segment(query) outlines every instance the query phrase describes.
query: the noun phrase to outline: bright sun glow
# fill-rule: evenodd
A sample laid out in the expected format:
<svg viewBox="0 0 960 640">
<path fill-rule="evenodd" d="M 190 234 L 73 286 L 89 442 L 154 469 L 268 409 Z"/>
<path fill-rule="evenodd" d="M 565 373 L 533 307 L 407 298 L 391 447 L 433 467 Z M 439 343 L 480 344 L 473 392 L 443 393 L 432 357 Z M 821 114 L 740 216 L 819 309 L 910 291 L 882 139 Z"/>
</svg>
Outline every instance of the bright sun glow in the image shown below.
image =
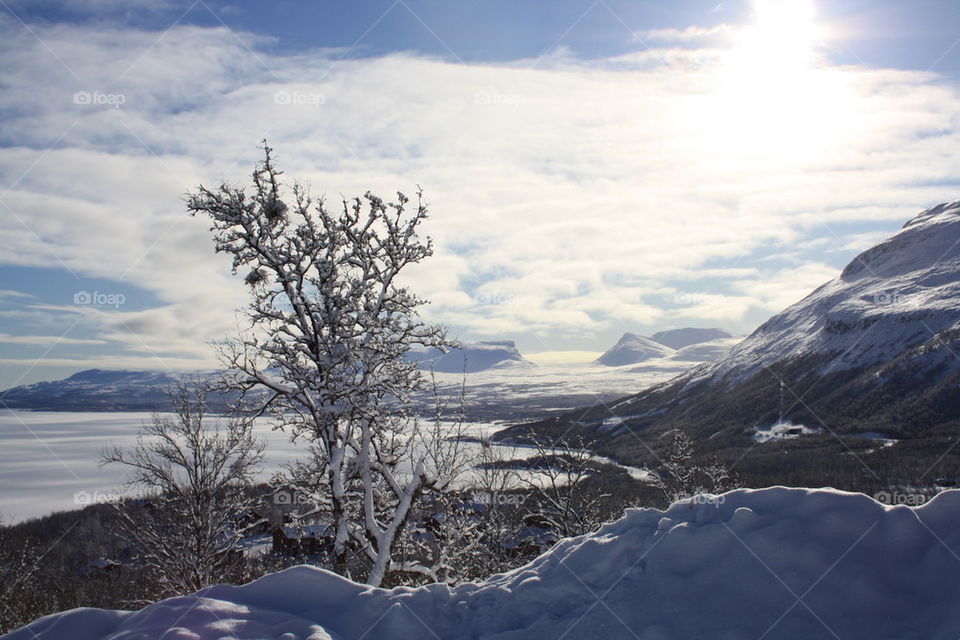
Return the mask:
<svg viewBox="0 0 960 640">
<path fill-rule="evenodd" d="M 809 70 L 812 60 L 814 47 L 819 37 L 815 21 L 815 8 L 810 0 L 755 0 L 755 22 L 742 32 L 739 45 L 734 54 L 733 64 L 742 66 L 741 71 L 769 77 L 764 79 L 782 78 Z"/>
<path fill-rule="evenodd" d="M 698 127 L 705 132 L 703 141 L 711 150 L 746 157 L 776 157 L 787 161 L 808 159 L 837 140 L 843 129 L 847 104 L 842 75 L 817 67 L 816 50 L 824 35 L 817 22 L 814 4 L 809 0 L 754 0 L 754 18 L 752 23 L 737 32 L 733 45 L 726 55 L 710 92 L 697 108 L 697 117 L 702 119 Z"/>
</svg>

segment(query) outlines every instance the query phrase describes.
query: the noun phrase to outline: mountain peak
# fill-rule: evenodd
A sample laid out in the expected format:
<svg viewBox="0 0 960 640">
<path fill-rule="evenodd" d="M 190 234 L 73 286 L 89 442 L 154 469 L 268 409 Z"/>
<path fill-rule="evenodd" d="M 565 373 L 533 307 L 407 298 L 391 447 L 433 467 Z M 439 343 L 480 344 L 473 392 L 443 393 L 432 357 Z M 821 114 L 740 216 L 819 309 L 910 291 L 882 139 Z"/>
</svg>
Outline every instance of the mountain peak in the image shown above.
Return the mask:
<svg viewBox="0 0 960 640">
<path fill-rule="evenodd" d="M 731 338 L 733 337 L 730 333 L 718 328 L 705 328 L 685 327 L 674 329 L 666 330 L 655 333 L 651 336 L 652 340 L 677 350 L 693 345 L 716 340 Z"/>
<path fill-rule="evenodd" d="M 945 202 L 925 210 L 921 212 L 904 224 L 902 228 L 906 228 L 927 223 L 936 218 L 944 218 L 960 216 L 960 200 L 950 202 Z"/>
<path fill-rule="evenodd" d="M 675 350 L 651 339 L 627 331 L 616 344 L 595 360 L 596 364 L 608 366 L 620 366 L 639 363 L 651 359 L 667 357 L 673 354 Z"/>
<path fill-rule="evenodd" d="M 960 245 L 957 241 L 960 236 L 960 201 L 945 203 L 924 211 L 907 222 L 900 231 L 855 257 L 842 271 L 841 280 L 848 282 L 864 277 L 883 278 L 899 278 L 922 270 L 955 271 L 955 265 L 948 263 L 960 255 Z M 892 281 L 889 286 L 898 286 L 900 282 Z"/>
</svg>

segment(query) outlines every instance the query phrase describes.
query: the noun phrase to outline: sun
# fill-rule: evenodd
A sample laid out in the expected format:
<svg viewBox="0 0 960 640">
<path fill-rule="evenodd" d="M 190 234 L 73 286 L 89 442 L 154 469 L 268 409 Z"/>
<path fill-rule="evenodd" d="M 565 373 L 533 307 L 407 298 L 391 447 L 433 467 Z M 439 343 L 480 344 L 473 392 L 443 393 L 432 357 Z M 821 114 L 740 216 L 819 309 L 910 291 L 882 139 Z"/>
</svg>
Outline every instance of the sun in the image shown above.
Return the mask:
<svg viewBox="0 0 960 640">
<path fill-rule="evenodd" d="M 838 75 L 823 67 L 818 60 L 818 49 L 825 32 L 817 20 L 816 9 L 812 0 L 754 0 L 752 22 L 735 31 L 730 48 L 724 53 L 713 77 L 711 90 L 704 96 L 697 110 L 702 122 L 697 126 L 705 132 L 703 142 L 732 155 L 756 157 L 760 156 L 797 157 L 814 154 L 834 139 L 843 112 L 844 90 Z"/>
<path fill-rule="evenodd" d="M 754 22 L 740 31 L 737 45 L 731 53 L 730 65 L 735 72 L 767 81 L 775 81 L 779 78 L 789 79 L 792 75 L 808 71 L 813 61 L 814 48 L 821 35 L 816 20 L 815 6 L 811 0 L 754 0 Z"/>
</svg>

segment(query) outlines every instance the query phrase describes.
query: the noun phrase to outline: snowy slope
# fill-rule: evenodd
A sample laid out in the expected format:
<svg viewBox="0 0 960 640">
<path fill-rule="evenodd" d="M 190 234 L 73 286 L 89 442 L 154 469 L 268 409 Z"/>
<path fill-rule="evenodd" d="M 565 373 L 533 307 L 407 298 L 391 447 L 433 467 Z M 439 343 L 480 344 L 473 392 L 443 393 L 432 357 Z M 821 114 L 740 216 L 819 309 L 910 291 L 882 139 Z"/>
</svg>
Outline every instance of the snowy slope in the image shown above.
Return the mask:
<svg viewBox="0 0 960 640">
<path fill-rule="evenodd" d="M 424 369 L 432 369 L 437 372 L 446 373 L 473 373 L 487 370 L 493 367 L 502 367 L 516 365 L 535 367 L 536 365 L 523 358 L 512 340 L 463 343 L 460 348 L 443 353 L 436 349 L 413 350 L 408 356 L 411 360 L 419 361 Z"/>
<path fill-rule="evenodd" d="M 674 354 L 673 349 L 651 339 L 628 332 L 623 335 L 616 344 L 599 357 L 594 363 L 607 366 L 621 366 L 640 363 L 649 360 L 668 357 Z"/>
<path fill-rule="evenodd" d="M 770 319 L 718 361 L 700 369 L 695 377 L 742 381 L 763 367 L 780 361 L 813 355 L 836 354 L 829 364 L 831 370 L 842 370 L 889 361 L 907 349 L 929 342 L 940 332 L 960 328 L 960 200 L 928 209 L 906 223 L 901 231 L 856 257 L 837 278 L 821 286 L 805 298 Z M 954 368 L 960 362 L 941 351 L 938 355 Z"/>
<path fill-rule="evenodd" d="M 960 430 L 960 202 L 952 202 L 922 212 L 891 237 L 856 257 L 838 276 L 760 326 L 753 333 L 711 361 L 692 368 L 674 378 L 607 406 L 594 406 L 500 432 L 498 439 L 519 438 L 533 430 L 545 436 L 571 432 L 596 441 L 596 450 L 634 462 L 647 462 L 648 450 L 635 436 L 642 432 L 649 441 L 670 428 L 680 428 L 709 441 L 714 450 L 752 447 L 749 434 L 784 420 L 820 428 L 826 441 L 840 434 L 880 432 L 899 438 L 931 434 L 943 438 Z M 924 462 L 913 459 L 918 475 L 935 464 L 936 456 Z M 621 418 L 621 430 L 600 431 L 611 417 Z"/>
<path fill-rule="evenodd" d="M 661 344 L 671 347 L 672 349 L 679 350 L 689 346 L 712 341 L 733 338 L 731 334 L 721 329 L 715 328 L 696 328 L 688 327 L 684 328 L 661 331 L 653 334 L 651 339 Z"/>
<path fill-rule="evenodd" d="M 380 640 L 422 638 L 506 640 L 545 638 L 676 640 L 707 638 L 730 640 L 825 638 L 884 640 L 955 640 L 960 632 L 960 584 L 955 577 L 960 546 L 960 491 L 948 491 L 920 508 L 884 506 L 861 494 L 777 487 L 760 490 L 737 490 L 704 504 L 676 503 L 666 512 L 637 508 L 591 535 L 565 540 L 526 566 L 480 583 L 450 588 L 438 584 L 419 588 L 370 589 L 306 565 L 273 574 L 242 587 L 218 586 L 192 596 L 170 599 L 133 613 L 83 609 L 49 616 L 6 636 L 3 640 L 218 640 L 223 638 L 302 640 L 374 638 Z"/>
<path fill-rule="evenodd" d="M 733 337 L 726 337 L 703 342 L 690 344 L 679 349 L 671 356 L 671 360 L 693 362 L 708 362 L 717 358 L 729 350 L 741 341 L 741 338 Z"/>
</svg>

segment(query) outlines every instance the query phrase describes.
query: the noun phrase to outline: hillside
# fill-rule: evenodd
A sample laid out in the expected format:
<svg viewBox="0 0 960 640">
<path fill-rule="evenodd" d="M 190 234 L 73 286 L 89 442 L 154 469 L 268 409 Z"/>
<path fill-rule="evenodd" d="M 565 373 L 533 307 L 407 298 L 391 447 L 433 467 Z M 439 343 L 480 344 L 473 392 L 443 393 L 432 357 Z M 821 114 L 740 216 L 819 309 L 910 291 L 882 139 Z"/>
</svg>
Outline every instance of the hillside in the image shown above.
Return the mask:
<svg viewBox="0 0 960 640">
<path fill-rule="evenodd" d="M 822 478 L 796 468 L 820 455 L 836 462 L 846 486 L 857 486 L 855 475 L 876 483 L 886 476 L 931 481 L 934 473 L 956 475 L 957 459 L 950 447 L 960 423 L 960 201 L 930 208 L 906 223 L 899 232 L 853 259 L 840 275 L 768 321 L 721 356 L 636 395 L 575 411 L 542 422 L 500 432 L 499 438 L 520 438 L 532 428 L 548 439 L 576 433 L 593 442 L 596 449 L 635 462 L 654 464 L 659 434 L 680 427 L 698 436 L 705 450 L 739 462 L 747 450 L 751 452 L 737 468 L 753 478 L 802 485 Z M 756 446 L 756 434 L 781 422 L 804 426 L 814 433 L 787 443 Z M 880 434 L 896 443 L 880 450 L 860 434 Z M 783 458 L 786 449 L 801 453 L 801 458 Z"/>
<path fill-rule="evenodd" d="M 949 490 L 920 508 L 884 506 L 861 494 L 777 487 L 758 490 L 737 490 L 701 503 L 679 502 L 666 511 L 636 508 L 594 534 L 564 540 L 527 565 L 478 583 L 449 587 L 437 584 L 416 588 L 372 589 L 316 568 L 301 566 L 272 574 L 244 586 L 216 586 L 188 597 L 169 599 L 134 612 L 79 609 L 49 616 L 5 636 L 3 640 L 102 640 L 165 639 L 217 640 L 221 638 L 303 640 L 370 638 L 396 640 L 419 638 L 510 640 L 549 638 L 684 640 L 691 638 L 757 639 L 842 638 L 954 640 L 960 627 L 960 585 L 953 576 L 957 561 L 953 549 L 960 548 L 960 492 Z"/>
</svg>

